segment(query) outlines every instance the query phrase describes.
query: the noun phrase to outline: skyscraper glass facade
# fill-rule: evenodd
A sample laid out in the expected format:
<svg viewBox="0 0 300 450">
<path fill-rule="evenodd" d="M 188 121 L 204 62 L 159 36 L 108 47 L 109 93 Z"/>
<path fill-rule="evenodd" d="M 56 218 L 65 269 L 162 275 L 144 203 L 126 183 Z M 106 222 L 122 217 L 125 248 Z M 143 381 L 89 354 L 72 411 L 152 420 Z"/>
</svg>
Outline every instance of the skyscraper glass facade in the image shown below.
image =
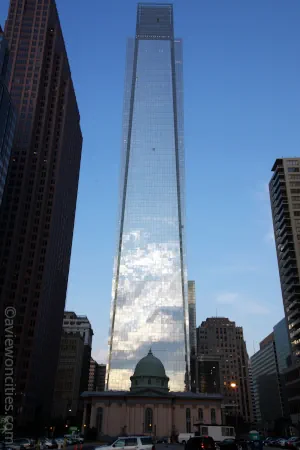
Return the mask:
<svg viewBox="0 0 300 450">
<path fill-rule="evenodd" d="M 113 283 L 107 385 L 108 389 L 129 389 L 130 379 L 136 364 L 147 352 L 151 346 L 154 353 L 163 363 L 170 380 L 170 390 L 182 390 L 189 381 L 189 349 L 187 295 L 184 236 L 184 171 L 183 116 L 182 55 L 181 41 L 173 38 L 173 10 L 170 4 L 138 4 L 136 38 L 128 40 L 123 121 L 123 140 L 119 230 Z"/>
</svg>

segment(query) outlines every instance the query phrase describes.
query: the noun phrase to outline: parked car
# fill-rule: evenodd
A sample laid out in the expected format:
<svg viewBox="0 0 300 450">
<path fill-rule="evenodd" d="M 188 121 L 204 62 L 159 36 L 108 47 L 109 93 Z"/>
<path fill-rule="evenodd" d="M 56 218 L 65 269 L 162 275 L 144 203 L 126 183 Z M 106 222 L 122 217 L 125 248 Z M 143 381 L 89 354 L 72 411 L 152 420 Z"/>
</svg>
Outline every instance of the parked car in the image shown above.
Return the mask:
<svg viewBox="0 0 300 450">
<path fill-rule="evenodd" d="M 190 438 L 186 444 L 186 450 L 216 450 L 216 446 L 215 442 L 213 438 L 209 436 L 196 436 L 191 438 Z"/>
<path fill-rule="evenodd" d="M 281 438 L 277 440 L 276 445 L 279 447 L 285 448 L 286 447 L 287 439 Z"/>
<path fill-rule="evenodd" d="M 270 442 L 271 442 L 273 438 L 271 437 L 267 437 L 264 441 L 264 445 L 266 446 L 270 446 Z"/>
<path fill-rule="evenodd" d="M 297 444 L 299 447 L 299 443 L 300 439 L 298 436 L 294 436 L 294 437 L 289 438 L 286 443 L 286 448 L 290 449 L 294 449 L 293 450 L 297 448 Z"/>
<path fill-rule="evenodd" d="M 10 446 L 16 449 L 28 449 L 33 448 L 33 444 L 31 439 L 23 438 L 18 438 L 14 440 L 12 446 Z"/>
<path fill-rule="evenodd" d="M 163 438 L 158 438 L 156 442 L 158 444 L 167 444 L 169 439 L 168 437 L 161 437 Z"/>
<path fill-rule="evenodd" d="M 277 446 L 277 441 L 278 443 L 279 438 L 272 438 L 269 442 L 269 446 L 273 447 Z"/>
<path fill-rule="evenodd" d="M 289 448 L 293 450 L 299 450 L 300 446 L 300 438 L 296 439 L 298 440 L 294 440 Z"/>
<path fill-rule="evenodd" d="M 73 435 L 75 440 L 76 440 L 77 443 L 83 444 L 84 442 L 84 438 L 83 436 L 79 434 L 74 434 L 76 435 Z"/>
<path fill-rule="evenodd" d="M 55 439 L 46 438 L 42 438 L 40 441 L 40 446 L 41 450 L 52 449 L 57 449 L 58 447 L 58 445 Z"/>
<path fill-rule="evenodd" d="M 242 450 L 242 447 L 238 441 L 233 438 L 232 439 L 228 438 L 226 439 L 225 439 L 219 443 L 218 442 L 218 447 L 222 450 Z"/>
<path fill-rule="evenodd" d="M 75 435 L 71 434 L 67 434 L 69 435 L 65 435 L 64 437 L 67 441 L 67 443 L 66 441 L 67 445 L 72 445 L 78 443 L 76 438 Z"/>
<path fill-rule="evenodd" d="M 153 439 L 149 436 L 128 436 L 124 437 L 120 437 L 110 445 L 96 447 L 95 450 L 105 450 L 119 448 L 124 448 L 126 445 L 126 449 L 131 450 L 129 449 L 136 450 L 155 450 L 155 446 L 153 442 Z"/>
</svg>

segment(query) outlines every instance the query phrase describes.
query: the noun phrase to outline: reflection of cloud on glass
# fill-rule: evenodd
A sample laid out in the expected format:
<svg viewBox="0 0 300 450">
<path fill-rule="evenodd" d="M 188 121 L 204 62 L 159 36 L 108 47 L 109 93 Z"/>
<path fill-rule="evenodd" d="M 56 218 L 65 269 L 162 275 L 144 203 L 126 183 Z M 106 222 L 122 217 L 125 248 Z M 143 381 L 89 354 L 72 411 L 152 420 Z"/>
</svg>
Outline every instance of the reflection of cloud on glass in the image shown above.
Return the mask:
<svg viewBox="0 0 300 450">
<path fill-rule="evenodd" d="M 156 309 L 152 315 L 148 317 L 147 322 L 148 323 L 152 323 L 158 317 L 160 317 L 162 323 L 167 323 L 171 320 L 174 322 L 180 322 L 182 321 L 183 309 L 182 307 L 167 307 L 169 308 L 164 307 Z"/>
<path fill-rule="evenodd" d="M 149 350 L 149 346 L 156 350 L 164 363 L 171 360 L 168 364 L 168 370 L 172 376 L 172 389 L 179 389 L 183 386 L 184 360 L 181 365 L 176 358 L 170 358 L 170 352 L 174 349 L 175 354 L 182 350 L 185 339 L 184 331 L 181 269 L 179 244 L 175 242 L 151 242 L 149 234 L 141 230 L 134 230 L 124 235 L 119 271 L 118 288 L 116 300 L 116 310 L 113 342 L 114 356 L 111 362 L 111 375 L 120 381 L 121 370 L 132 369 L 139 359 Z"/>
</svg>

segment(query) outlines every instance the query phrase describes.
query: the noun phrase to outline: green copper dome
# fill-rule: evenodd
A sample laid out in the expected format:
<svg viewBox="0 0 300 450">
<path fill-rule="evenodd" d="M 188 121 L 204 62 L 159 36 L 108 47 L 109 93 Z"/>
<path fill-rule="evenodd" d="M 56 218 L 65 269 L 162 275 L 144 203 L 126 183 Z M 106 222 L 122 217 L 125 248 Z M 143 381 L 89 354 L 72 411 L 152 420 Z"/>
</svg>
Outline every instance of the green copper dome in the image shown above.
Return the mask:
<svg viewBox="0 0 300 450">
<path fill-rule="evenodd" d="M 146 377 L 161 377 L 165 378 L 166 376 L 165 369 L 161 361 L 153 355 L 151 350 L 150 348 L 148 355 L 143 358 L 137 363 L 134 374 L 135 377 L 145 376 Z"/>
<path fill-rule="evenodd" d="M 153 355 L 150 348 L 148 355 L 143 358 L 137 363 L 133 376 L 130 378 L 131 382 L 130 392 L 136 392 L 147 389 L 158 389 L 162 392 L 168 392 L 169 390 L 168 386 L 169 378 L 166 376 L 165 369 L 161 361 Z"/>
</svg>

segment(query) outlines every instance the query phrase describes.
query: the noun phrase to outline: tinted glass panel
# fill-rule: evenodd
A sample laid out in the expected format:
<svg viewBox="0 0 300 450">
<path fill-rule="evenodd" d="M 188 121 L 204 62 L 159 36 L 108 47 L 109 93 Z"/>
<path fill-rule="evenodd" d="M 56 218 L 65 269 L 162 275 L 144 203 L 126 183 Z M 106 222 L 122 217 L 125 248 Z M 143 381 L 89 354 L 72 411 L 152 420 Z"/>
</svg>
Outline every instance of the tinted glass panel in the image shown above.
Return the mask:
<svg viewBox="0 0 300 450">
<path fill-rule="evenodd" d="M 141 439 L 141 443 L 144 445 L 152 445 L 153 443 L 153 441 L 151 437 L 142 437 Z"/>
<path fill-rule="evenodd" d="M 154 354 L 163 362 L 170 381 L 170 391 L 184 391 L 186 383 L 188 336 L 187 293 L 185 264 L 184 225 L 184 167 L 182 89 L 182 66 L 181 41 L 154 39 L 130 40 L 128 48 L 123 131 L 123 162 L 122 173 L 120 230 L 118 241 L 112 294 L 110 358 L 108 372 L 108 389 L 129 389 L 130 378 L 138 361 L 147 354 L 151 345 Z M 169 18 L 170 8 L 165 6 L 165 13 Z"/>
<path fill-rule="evenodd" d="M 137 446 L 137 439 L 135 438 L 128 438 L 127 440 L 126 438 L 125 445 L 126 446 Z"/>
</svg>

